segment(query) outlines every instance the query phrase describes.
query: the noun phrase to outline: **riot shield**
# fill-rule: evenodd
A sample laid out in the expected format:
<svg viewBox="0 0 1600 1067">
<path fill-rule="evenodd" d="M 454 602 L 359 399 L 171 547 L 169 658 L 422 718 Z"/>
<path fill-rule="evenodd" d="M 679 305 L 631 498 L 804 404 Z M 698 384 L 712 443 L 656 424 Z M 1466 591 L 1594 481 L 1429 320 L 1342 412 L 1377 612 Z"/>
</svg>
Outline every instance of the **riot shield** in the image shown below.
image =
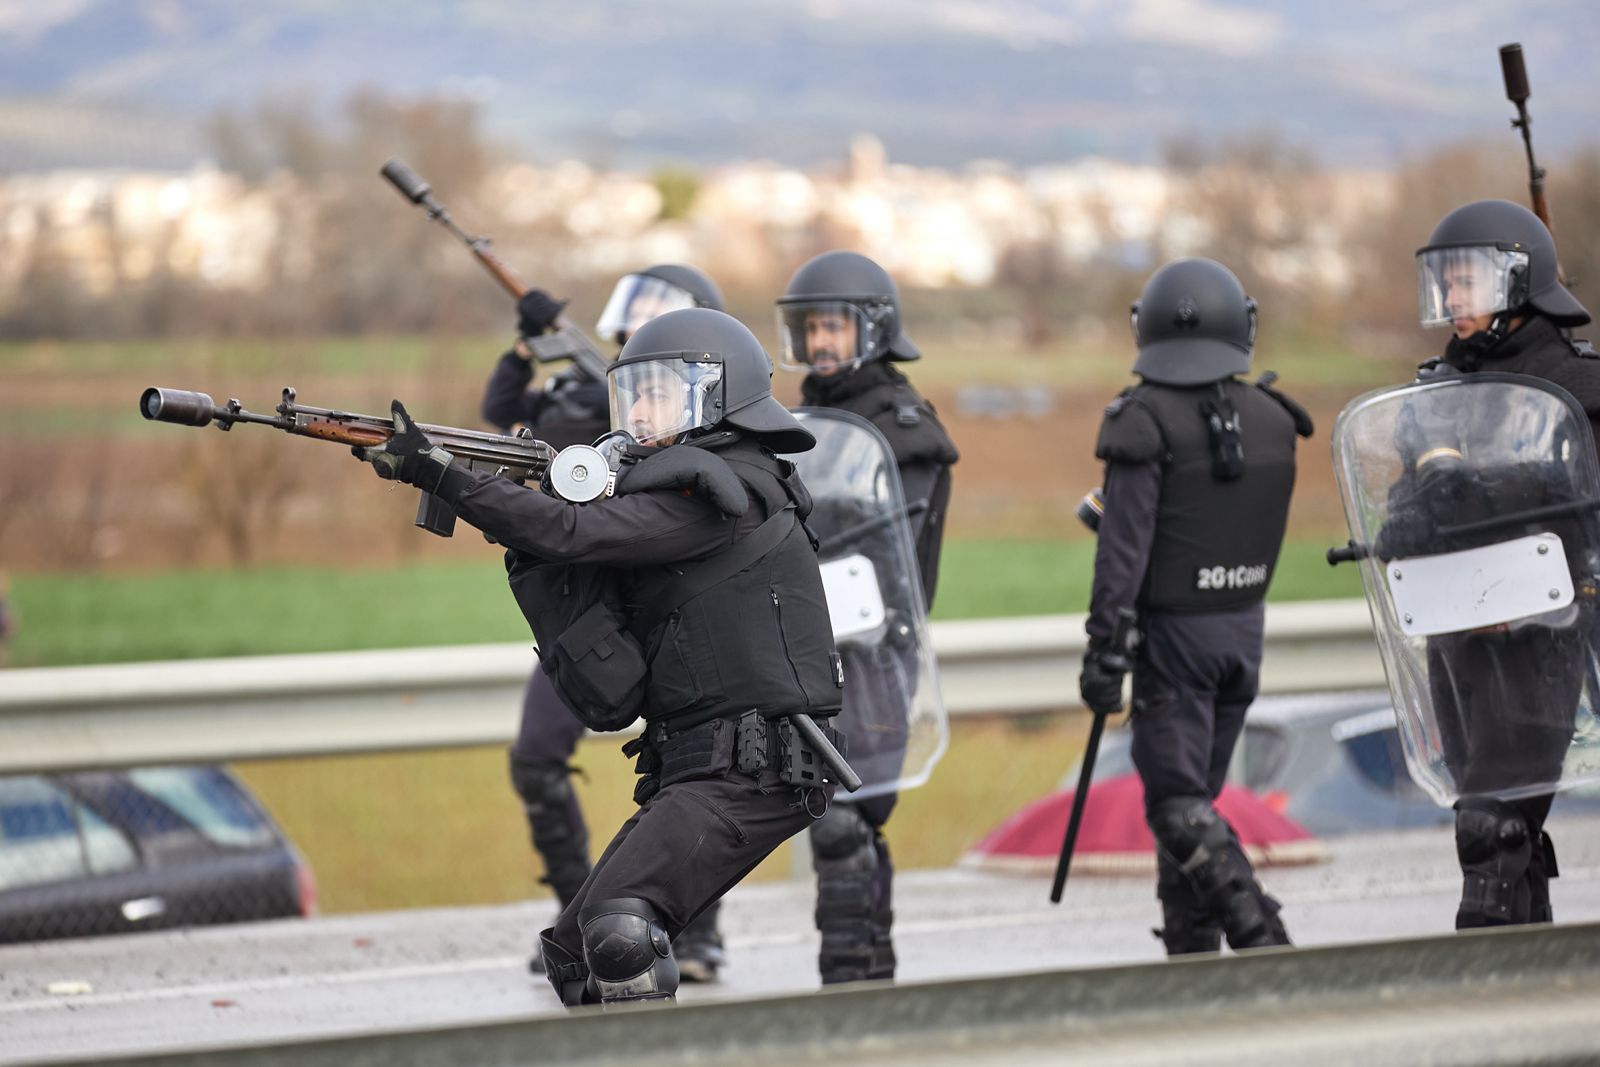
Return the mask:
<svg viewBox="0 0 1600 1067">
<path fill-rule="evenodd" d="M 860 799 L 921 785 L 948 746 L 948 731 L 907 509 L 894 456 L 886 440 L 869 422 L 855 415 L 831 409 L 800 408 L 794 413 L 817 440 L 816 448 L 792 457 L 815 504 L 807 522 L 820 541 L 819 556 L 835 639 L 844 662 L 845 685 L 840 724 L 847 737 L 847 759 L 865 782 L 849 799 Z"/>
<path fill-rule="evenodd" d="M 1595 588 L 1600 552 L 1600 472 L 1589 422 L 1575 400 L 1556 385 L 1528 376 L 1478 373 L 1377 391 L 1352 401 L 1339 416 L 1333 431 L 1334 464 L 1411 775 L 1442 806 L 1468 794 L 1516 799 L 1600 779 L 1600 722 L 1596 721 Z"/>
</svg>

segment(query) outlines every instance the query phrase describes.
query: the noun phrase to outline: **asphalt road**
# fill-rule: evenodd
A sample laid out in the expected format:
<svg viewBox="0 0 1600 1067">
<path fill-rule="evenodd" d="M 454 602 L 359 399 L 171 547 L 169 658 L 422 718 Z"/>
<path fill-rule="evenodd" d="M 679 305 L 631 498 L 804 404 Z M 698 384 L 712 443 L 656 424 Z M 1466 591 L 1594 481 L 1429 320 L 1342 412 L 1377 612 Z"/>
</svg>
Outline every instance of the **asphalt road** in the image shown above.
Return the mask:
<svg viewBox="0 0 1600 1067">
<path fill-rule="evenodd" d="M 0 948 L 0 1065 L 298 1036 L 344 1034 L 561 1014 L 549 987 L 525 969 L 534 931 L 549 920 L 548 903 L 511 906 L 386 913 Z M 1060 907 L 1048 904 L 1048 880 L 959 870 L 904 872 L 897 881 L 897 943 L 902 981 L 1158 961 L 1161 947 L 1148 931 L 1159 921 L 1151 876 L 1074 878 Z M 1263 881 L 1284 902 L 1286 923 L 1297 943 L 1309 945 L 1449 933 L 1459 886 L 1451 834 L 1441 830 L 1329 840 L 1331 861 L 1316 866 L 1266 869 Z M 805 991 L 816 987 L 811 885 L 791 883 L 747 887 L 731 893 L 722 915 L 732 961 L 717 986 L 683 988 L 683 1001 Z M 1568 922 L 1600 920 L 1600 817 L 1560 818 L 1550 824 L 1560 852 L 1562 876 L 1552 886 L 1557 919 Z"/>
</svg>

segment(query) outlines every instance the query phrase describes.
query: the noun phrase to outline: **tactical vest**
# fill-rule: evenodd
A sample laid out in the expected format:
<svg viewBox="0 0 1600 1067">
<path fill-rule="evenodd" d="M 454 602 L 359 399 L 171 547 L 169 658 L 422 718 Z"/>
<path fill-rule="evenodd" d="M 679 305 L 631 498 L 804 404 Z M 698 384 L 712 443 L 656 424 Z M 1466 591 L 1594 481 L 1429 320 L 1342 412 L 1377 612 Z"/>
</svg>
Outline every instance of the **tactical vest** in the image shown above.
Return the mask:
<svg viewBox="0 0 1600 1067">
<path fill-rule="evenodd" d="M 1146 609 L 1183 613 L 1237 609 L 1259 603 L 1267 592 L 1284 535 L 1294 480 L 1297 418 L 1283 401 L 1259 387 L 1235 378 L 1218 383 L 1182 388 L 1146 382 L 1124 393 L 1111 408 L 1134 407 L 1149 418 L 1110 409 L 1101 435 L 1100 458 L 1160 460 L 1163 474 L 1150 558 L 1139 602 Z M 1242 471 L 1234 480 L 1218 480 L 1208 406 L 1234 412 L 1242 449 Z M 1126 454 L 1117 454 L 1116 439 L 1119 416 L 1130 429 L 1153 426 L 1155 435 Z"/>
<path fill-rule="evenodd" d="M 749 494 L 763 521 L 794 502 L 796 520 L 779 544 L 752 565 L 682 604 L 640 636 L 648 665 L 644 717 L 653 721 L 667 720 L 675 730 L 716 718 L 737 716 L 753 709 L 769 717 L 800 711 L 819 716 L 834 715 L 840 708 L 843 678 L 815 552 L 802 522 L 811 502 L 788 464 L 748 440 L 713 453 L 727 461 Z M 676 568 L 640 567 L 624 576 L 623 593 L 638 618 L 649 618 L 649 606 L 660 599 L 678 577 Z"/>
<path fill-rule="evenodd" d="M 884 435 L 899 467 L 920 463 L 934 463 L 942 468 L 925 502 L 925 518 L 912 524 L 918 531 L 915 548 L 924 596 L 931 607 L 936 585 L 943 530 L 951 489 L 950 466 L 959 460 L 959 453 L 932 406 L 894 366 L 875 360 L 838 380 L 812 375 L 802 385 L 804 404 L 847 411 L 863 417 Z M 907 500 L 908 507 L 920 502 Z"/>
</svg>

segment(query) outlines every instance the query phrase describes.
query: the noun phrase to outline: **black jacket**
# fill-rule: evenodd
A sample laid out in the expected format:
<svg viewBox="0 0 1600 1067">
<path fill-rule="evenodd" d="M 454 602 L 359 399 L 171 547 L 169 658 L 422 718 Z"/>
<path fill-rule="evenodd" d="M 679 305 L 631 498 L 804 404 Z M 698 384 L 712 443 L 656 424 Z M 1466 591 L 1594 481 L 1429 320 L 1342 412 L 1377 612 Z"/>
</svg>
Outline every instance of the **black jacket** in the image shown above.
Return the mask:
<svg viewBox="0 0 1600 1067">
<path fill-rule="evenodd" d="M 639 635 L 649 666 L 645 718 L 670 721 L 675 729 L 756 709 L 769 716 L 802 710 L 821 717 L 838 712 L 843 681 L 815 553 L 799 521 L 778 546 L 751 566 L 686 602 Z M 575 505 L 497 477 L 452 468 L 439 491 L 463 519 L 512 549 L 549 561 L 604 563 L 620 569 L 622 595 L 632 613 L 647 618 L 687 562 L 705 560 L 727 551 L 792 502 L 799 518 L 809 511 L 809 501 L 791 466 L 751 440 L 735 439 L 717 452 L 746 488 L 750 507 L 736 519 L 689 492 L 653 489 Z"/>
<path fill-rule="evenodd" d="M 506 433 L 517 423 L 529 427 L 538 438 L 558 449 L 574 444 L 590 444 L 610 429 L 607 384 L 590 381 L 569 368 L 555 374 L 545 388 L 532 388 L 535 370 L 532 361 L 521 358 L 513 351 L 507 351 L 496 364 L 486 385 L 481 407 L 482 418 Z"/>
</svg>

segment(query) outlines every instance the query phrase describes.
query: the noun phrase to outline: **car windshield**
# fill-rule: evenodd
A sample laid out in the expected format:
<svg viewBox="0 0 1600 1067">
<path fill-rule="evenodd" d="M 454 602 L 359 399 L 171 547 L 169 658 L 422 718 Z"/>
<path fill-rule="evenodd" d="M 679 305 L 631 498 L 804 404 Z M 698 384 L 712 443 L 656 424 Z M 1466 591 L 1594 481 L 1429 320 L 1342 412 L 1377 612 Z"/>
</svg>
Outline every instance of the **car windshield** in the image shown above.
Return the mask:
<svg viewBox="0 0 1600 1067">
<path fill-rule="evenodd" d="M 210 767 L 137 768 L 128 772 L 129 779 L 142 790 L 170 808 L 212 842 L 229 847 L 258 847 L 272 844 L 275 839 L 273 830 L 253 804 L 222 770 Z"/>
</svg>

